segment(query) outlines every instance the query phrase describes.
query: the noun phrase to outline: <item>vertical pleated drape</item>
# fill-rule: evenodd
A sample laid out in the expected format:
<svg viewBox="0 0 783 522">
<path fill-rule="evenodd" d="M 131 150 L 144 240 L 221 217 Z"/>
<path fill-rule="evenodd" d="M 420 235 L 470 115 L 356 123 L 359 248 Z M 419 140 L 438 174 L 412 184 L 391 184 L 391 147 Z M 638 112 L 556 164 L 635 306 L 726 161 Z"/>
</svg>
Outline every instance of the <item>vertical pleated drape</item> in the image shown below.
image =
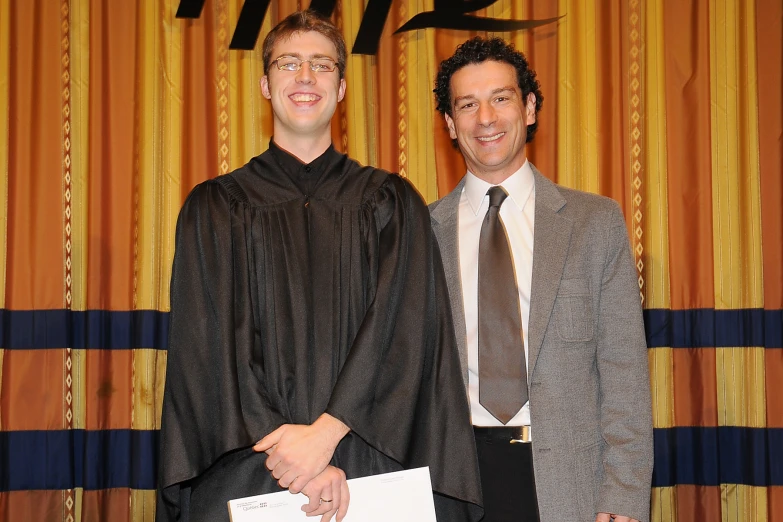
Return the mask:
<svg viewBox="0 0 783 522">
<path fill-rule="evenodd" d="M 161 398 L 165 376 L 173 234 L 180 205 L 195 184 L 235 168 L 266 149 L 272 134 L 271 108 L 260 92 L 261 39 L 284 15 L 309 5 L 309 0 L 271 0 L 254 51 L 228 50 L 244 0 L 206 0 L 199 19 L 176 19 L 179 0 L 0 0 L 0 521 L 153 521 Z M 545 100 L 538 133 L 527 154 L 542 172 L 561 184 L 610 196 L 622 205 L 631 238 L 647 331 L 655 430 L 652 519 L 659 522 L 722 521 L 783 522 L 783 4 L 776 0 L 499 0 L 474 15 L 502 19 L 561 19 L 533 30 L 494 34 L 515 43 L 537 71 Z M 432 88 L 438 65 L 462 41 L 480 32 L 432 29 L 392 34 L 416 14 L 434 9 L 434 0 L 392 0 L 375 56 L 350 55 L 347 70 L 348 91 L 332 122 L 333 143 L 359 161 L 396 171 L 412 180 L 428 202 L 448 193 L 466 169 L 433 105 Z M 352 47 L 363 19 L 366 2 L 340 0 L 331 15 Z"/>
</svg>

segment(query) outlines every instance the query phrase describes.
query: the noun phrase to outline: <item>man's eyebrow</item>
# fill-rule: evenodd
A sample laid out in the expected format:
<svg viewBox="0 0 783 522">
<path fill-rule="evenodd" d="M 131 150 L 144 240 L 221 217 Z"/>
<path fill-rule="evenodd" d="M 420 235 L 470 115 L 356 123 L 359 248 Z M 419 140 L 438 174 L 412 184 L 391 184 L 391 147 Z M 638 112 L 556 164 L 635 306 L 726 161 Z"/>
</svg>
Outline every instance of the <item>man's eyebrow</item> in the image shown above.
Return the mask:
<svg viewBox="0 0 783 522">
<path fill-rule="evenodd" d="M 460 102 L 468 100 L 472 100 L 477 99 L 475 95 L 469 94 L 471 95 L 465 95 L 454 98 L 453 103 L 455 105 Z"/>
<path fill-rule="evenodd" d="M 514 86 L 503 86 L 495 89 L 491 91 L 490 95 L 493 96 L 503 93 L 510 93 L 515 94 L 516 92 Z M 473 94 L 469 94 L 454 98 L 453 103 L 455 105 L 460 102 L 470 100 L 475 100 L 477 97 Z"/>
<path fill-rule="evenodd" d="M 297 58 L 301 60 L 305 59 L 301 53 L 293 52 L 284 52 L 277 58 L 286 57 L 293 57 Z M 333 61 L 337 61 L 330 56 L 325 54 L 316 53 L 310 56 L 309 59 L 321 59 L 325 58 Z"/>
<path fill-rule="evenodd" d="M 498 88 L 492 91 L 492 95 L 495 95 L 506 92 L 516 93 L 516 89 L 512 86 L 506 86 L 504 87 Z"/>
</svg>

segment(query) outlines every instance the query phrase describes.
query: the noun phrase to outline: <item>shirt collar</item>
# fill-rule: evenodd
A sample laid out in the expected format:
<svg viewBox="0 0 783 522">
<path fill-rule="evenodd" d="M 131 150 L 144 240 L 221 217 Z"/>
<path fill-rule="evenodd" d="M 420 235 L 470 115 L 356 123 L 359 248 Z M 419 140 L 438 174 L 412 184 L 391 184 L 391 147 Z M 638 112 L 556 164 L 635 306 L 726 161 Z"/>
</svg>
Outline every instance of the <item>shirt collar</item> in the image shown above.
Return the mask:
<svg viewBox="0 0 783 522">
<path fill-rule="evenodd" d="M 532 192 L 534 187 L 534 177 L 532 169 L 527 159 L 520 169 L 510 176 L 499 185 L 506 190 L 506 192 L 521 212 L 522 211 Z M 466 180 L 464 188 L 465 194 L 472 210 L 475 215 L 478 215 L 483 200 L 487 192 L 493 185 L 479 178 L 471 172 L 469 170 L 466 175 Z"/>
<path fill-rule="evenodd" d="M 295 156 L 280 147 L 271 138 L 269 144 L 269 149 L 273 154 L 281 166 L 289 173 L 299 173 L 302 169 L 309 166 L 311 171 L 315 172 L 319 172 L 339 156 L 339 154 L 331 143 L 325 152 L 308 164 L 303 163 Z"/>
</svg>

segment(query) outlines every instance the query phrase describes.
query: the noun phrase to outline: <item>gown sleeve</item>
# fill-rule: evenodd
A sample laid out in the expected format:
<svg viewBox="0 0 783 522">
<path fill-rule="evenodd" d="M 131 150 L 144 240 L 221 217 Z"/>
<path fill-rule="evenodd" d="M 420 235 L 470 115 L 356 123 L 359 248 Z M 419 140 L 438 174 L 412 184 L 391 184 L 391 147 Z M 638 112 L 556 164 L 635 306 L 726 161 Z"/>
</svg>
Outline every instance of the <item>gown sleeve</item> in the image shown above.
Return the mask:
<svg viewBox="0 0 783 522">
<path fill-rule="evenodd" d="M 157 521 L 180 520 L 182 510 L 188 512 L 189 481 L 202 473 L 227 452 L 252 445 L 263 431 L 263 427 L 282 423 L 282 418 L 264 403 L 265 395 L 259 380 L 253 376 L 252 354 L 254 340 L 252 312 L 247 283 L 248 260 L 241 203 L 234 201 L 222 185 L 214 180 L 198 185 L 190 195 L 179 214 L 171 287 L 171 303 L 170 332 L 161 429 Z"/>
<path fill-rule="evenodd" d="M 465 390 L 463 385 L 445 278 L 438 248 L 431 229 L 429 213 L 419 195 L 408 182 L 397 176 L 390 176 L 366 210 L 368 254 L 371 274 L 376 276 L 369 307 L 338 378 L 327 409 L 328 413 L 340 419 L 369 444 L 407 468 L 429 466 L 434 491 L 469 504 L 461 508 L 471 514 L 464 520 L 475 519 L 481 514 L 476 453 Z"/>
</svg>

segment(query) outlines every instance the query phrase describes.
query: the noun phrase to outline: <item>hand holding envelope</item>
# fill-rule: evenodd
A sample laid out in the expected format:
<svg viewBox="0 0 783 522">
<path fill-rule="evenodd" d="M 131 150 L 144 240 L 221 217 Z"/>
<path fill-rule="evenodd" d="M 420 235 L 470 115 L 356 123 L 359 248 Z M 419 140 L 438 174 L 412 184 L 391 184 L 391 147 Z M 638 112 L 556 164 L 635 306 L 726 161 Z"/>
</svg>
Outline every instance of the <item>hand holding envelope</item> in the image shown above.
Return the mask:
<svg viewBox="0 0 783 522">
<path fill-rule="evenodd" d="M 409 522 L 436 522 L 429 468 L 420 468 L 348 480 L 347 484 L 351 497 L 351 506 L 342 522 L 398 522 L 402 520 Z M 238 499 L 229 501 L 228 506 L 231 522 L 313 522 L 301 508 L 302 504 L 308 499 L 302 494 L 293 495 L 287 491 Z M 394 509 L 387 509 L 390 504 L 394 504 Z"/>
<path fill-rule="evenodd" d="M 303 488 L 302 493 L 308 497 L 309 502 L 300 508 L 310 517 L 322 515 L 321 522 L 329 522 L 335 514 L 337 522 L 342 522 L 347 512 L 350 499 L 350 495 L 344 472 L 340 469 L 330 465 L 320 474 L 313 479 Z"/>
</svg>

